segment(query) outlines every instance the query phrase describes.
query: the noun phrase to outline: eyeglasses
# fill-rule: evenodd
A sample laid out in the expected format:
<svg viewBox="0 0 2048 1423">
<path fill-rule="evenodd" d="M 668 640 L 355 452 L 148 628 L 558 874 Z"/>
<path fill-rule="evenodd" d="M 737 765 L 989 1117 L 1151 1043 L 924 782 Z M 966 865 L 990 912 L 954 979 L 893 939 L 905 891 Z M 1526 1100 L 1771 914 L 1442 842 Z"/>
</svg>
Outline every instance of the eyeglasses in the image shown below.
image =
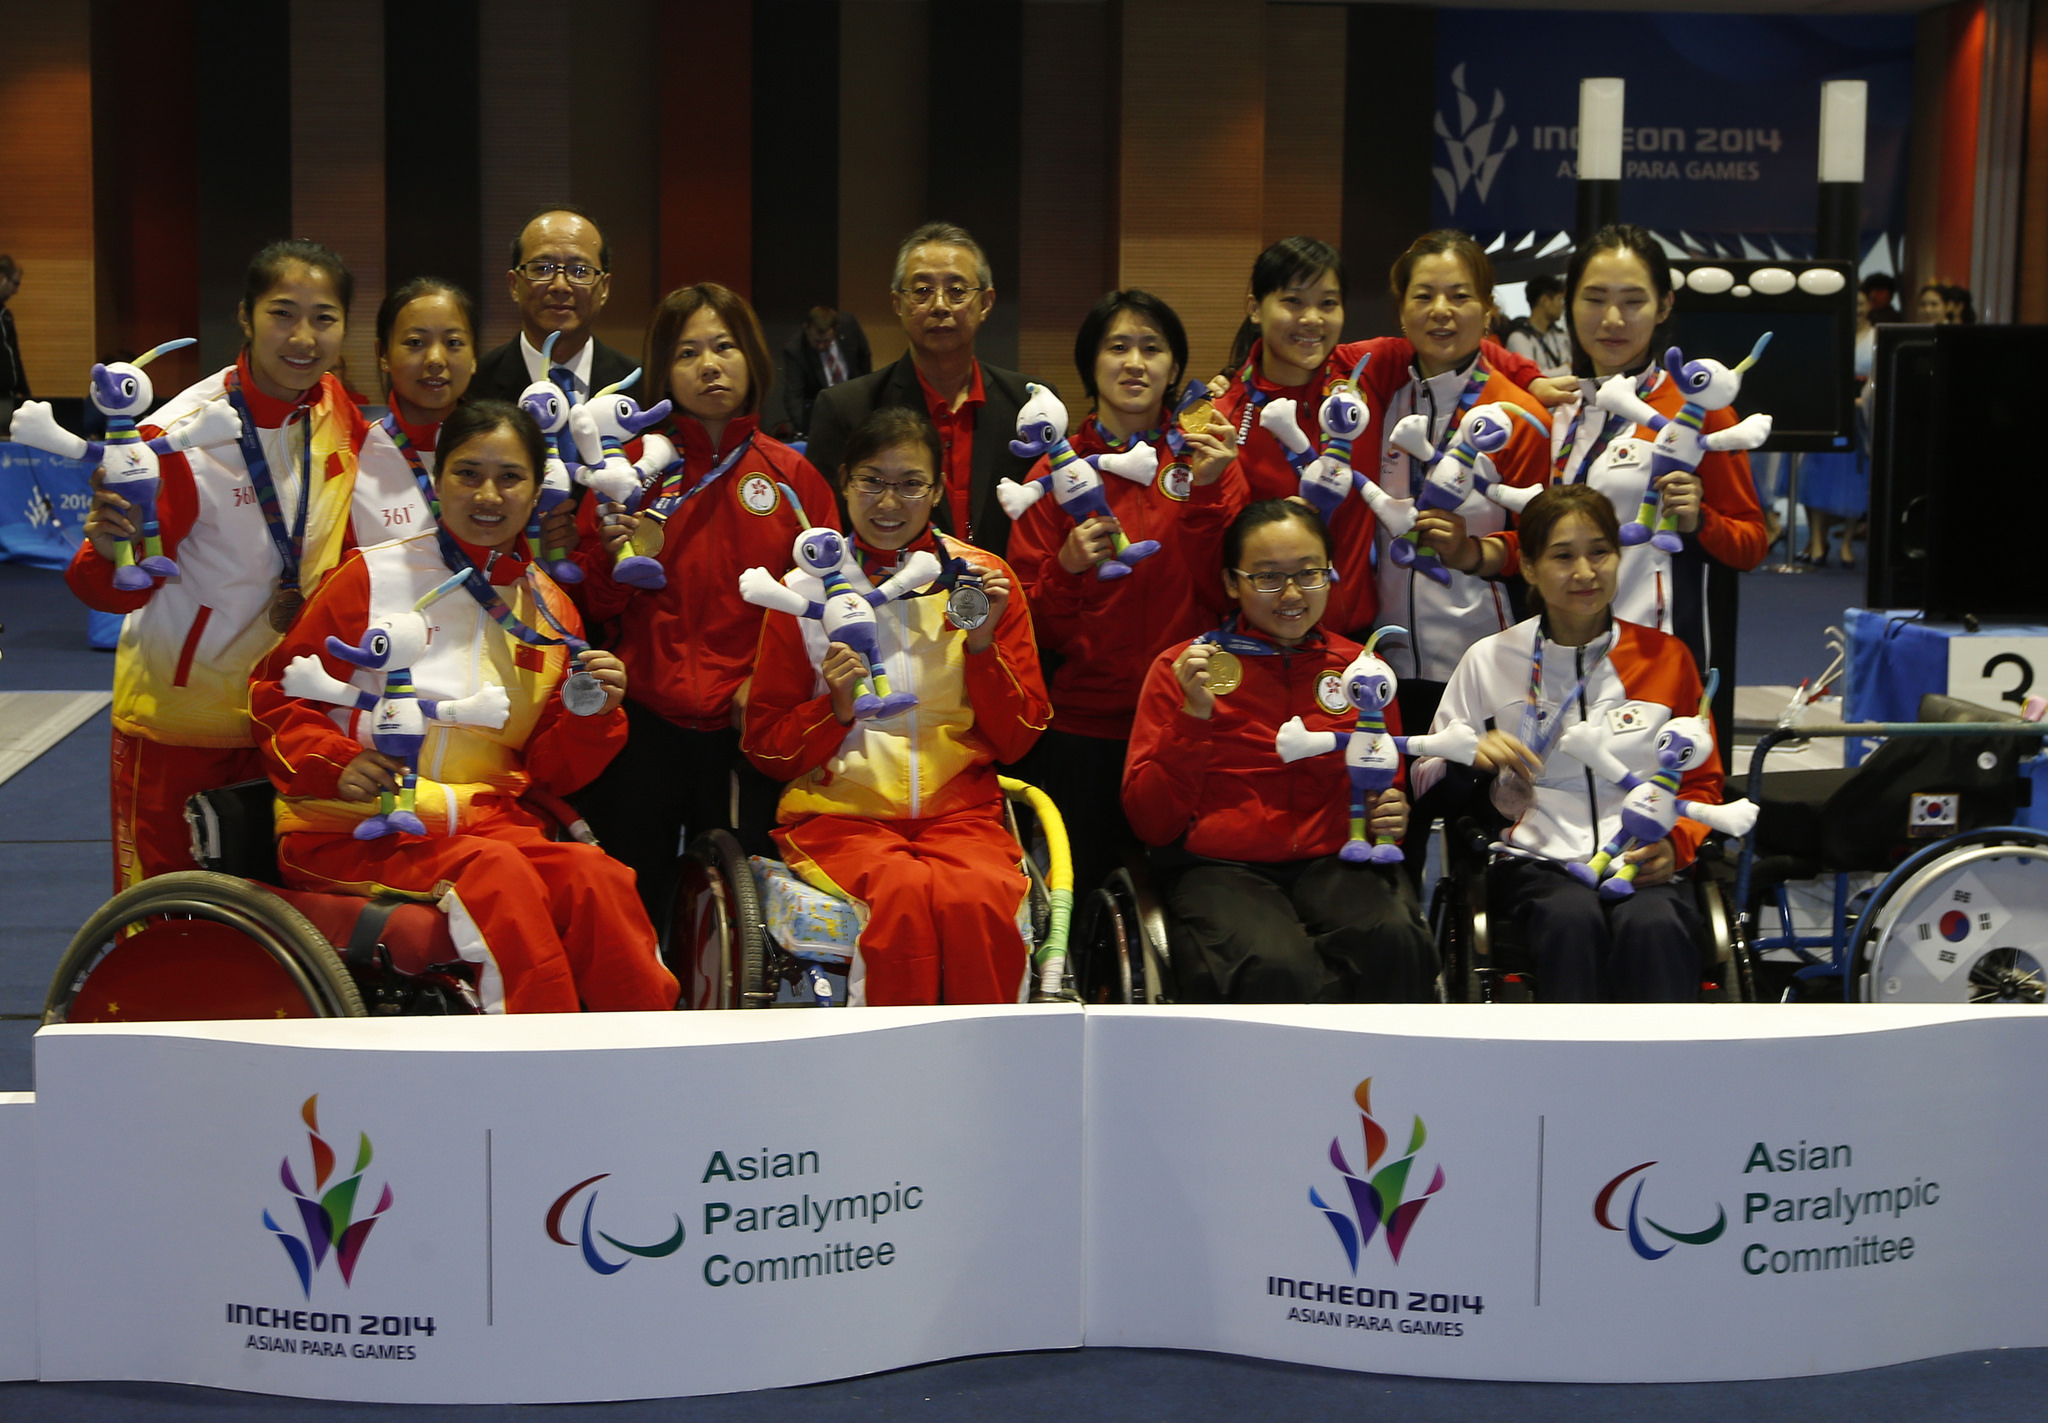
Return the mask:
<svg viewBox="0 0 2048 1423">
<path fill-rule="evenodd" d="M 964 305 L 972 295 L 985 289 L 981 287 L 955 283 L 940 287 L 924 284 L 913 287 L 898 289 L 898 294 L 906 298 L 913 308 L 921 308 L 931 305 L 935 299 L 942 300 L 945 307 L 958 308 Z"/>
<path fill-rule="evenodd" d="M 936 488 L 934 483 L 926 481 L 890 482 L 866 476 L 855 476 L 849 480 L 849 489 L 867 499 L 876 500 L 893 494 L 906 504 L 919 503 L 931 496 Z"/>
<path fill-rule="evenodd" d="M 1274 571 L 1251 572 L 1236 569 L 1230 570 L 1261 593 L 1270 594 L 1280 593 L 1289 582 L 1303 592 L 1317 591 L 1325 587 L 1329 580 L 1330 569 L 1326 567 L 1307 567 L 1291 573 Z"/>
<path fill-rule="evenodd" d="M 581 261 L 567 263 L 550 260 L 533 260 L 514 268 L 536 286 L 548 284 L 559 274 L 565 277 L 570 284 L 581 287 L 593 286 L 604 273 L 603 269 Z"/>
</svg>

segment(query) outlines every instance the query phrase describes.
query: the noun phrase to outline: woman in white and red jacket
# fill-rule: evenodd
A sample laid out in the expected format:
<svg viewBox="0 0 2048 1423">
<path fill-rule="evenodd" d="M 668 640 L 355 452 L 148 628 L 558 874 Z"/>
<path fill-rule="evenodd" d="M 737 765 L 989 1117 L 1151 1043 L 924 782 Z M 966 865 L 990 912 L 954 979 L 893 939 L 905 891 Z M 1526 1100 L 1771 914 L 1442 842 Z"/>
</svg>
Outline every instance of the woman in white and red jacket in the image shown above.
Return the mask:
<svg viewBox="0 0 2048 1423">
<path fill-rule="evenodd" d="M 294 238 L 269 244 L 250 260 L 239 313 L 245 343 L 236 362 L 164 402 L 141 429 L 147 439 L 184 425 L 223 405 L 238 411 L 246 438 L 161 457 L 157 508 L 165 553 L 177 563 L 178 575 L 129 592 L 114 586 L 116 546 L 136 531 L 130 504 L 110 489 L 95 493 L 82 544 L 65 576 L 73 592 L 91 608 L 127 615 L 116 652 L 111 780 L 115 888 L 170 871 L 195 868 L 183 814 L 191 794 L 263 775 L 249 719 L 249 675 L 349 547 L 386 539 L 383 511 L 413 492 L 410 473 L 395 465 L 376 470 L 363 463 L 368 427 L 331 369 L 340 354 L 354 284 L 336 253 L 317 242 Z"/>
<path fill-rule="evenodd" d="M 583 500 L 576 558 L 586 578 L 571 590 L 591 625 L 612 624 L 610 640 L 634 681 L 626 706 L 631 732 L 627 749 L 577 800 L 605 849 L 634 869 L 643 903 L 657 923 L 668 913 L 681 830 L 735 829 L 749 854 L 773 854 L 767 837 L 780 787 L 752 768 L 740 752 L 739 722 L 764 615 L 735 593 L 740 572 L 761 565 L 778 574 L 790 567 L 795 538 L 805 527 L 840 525 L 834 493 L 802 455 L 758 430 L 758 412 L 772 380 L 773 365 L 757 317 L 742 297 L 717 283 L 702 283 L 672 291 L 656 309 L 648 338 L 646 403 L 675 402 L 669 432 L 681 461 L 664 474 L 648 508 L 664 522 L 660 560 L 667 583 L 657 591 L 634 588 L 613 578 L 614 553 L 640 520 L 629 515 L 607 529 L 597 499 Z M 738 816 L 732 815 L 734 777 L 738 785 Z"/>
<path fill-rule="evenodd" d="M 1362 649 L 1318 626 L 1329 601 L 1330 537 L 1317 514 L 1299 501 L 1267 500 L 1250 504 L 1233 522 L 1224 540 L 1222 582 L 1239 610 L 1218 629 L 1161 653 L 1152 664 L 1137 710 L 1123 782 L 1125 810 L 1138 836 L 1154 847 L 1153 868 L 1161 877 L 1179 991 L 1189 999 L 1234 1002 L 1432 1001 L 1437 970 L 1434 949 L 1407 877 L 1396 868 L 1344 862 L 1338 856 L 1350 833 L 1350 782 L 1343 757 L 1329 754 L 1284 763 L 1274 745 L 1281 725 L 1298 716 L 1310 731 L 1349 731 L 1357 720 L 1343 693 L 1343 671 Z M 1407 830 L 1407 801 L 1397 783 L 1368 806 L 1368 833 L 1399 838 Z M 1399 734 L 1398 708 L 1388 706 L 1387 730 Z"/>
<path fill-rule="evenodd" d="M 1493 777 L 1494 804 L 1510 818 L 1488 877 L 1489 900 L 1519 924 L 1536 960 L 1538 993 L 1544 1001 L 1690 1001 L 1700 986 L 1695 910 L 1674 874 L 1690 863 L 1707 827 L 1681 818 L 1667 838 L 1629 851 L 1625 859 L 1638 865 L 1633 895 L 1611 902 L 1565 872 L 1565 863 L 1589 861 L 1617 834 L 1624 792 L 1560 750 L 1544 754 L 1542 746 L 1576 722 L 1600 727 L 1614 756 L 1640 776 L 1655 772 L 1657 732 L 1672 717 L 1698 715 L 1702 683 L 1691 654 L 1678 639 L 1612 615 L 1621 551 L 1618 520 L 1609 501 L 1590 486 L 1552 486 L 1528 505 L 1520 517 L 1523 574 L 1542 613 L 1472 646 L 1446 687 L 1432 731 L 1462 723 L 1481 737 L 1473 773 L 1450 767 L 1457 779 Z M 1723 797 L 1718 751 L 1683 776 L 1682 798 L 1717 805 Z M 1445 773 L 1443 762 L 1424 758 L 1414 768 L 1418 787 Z"/>
<path fill-rule="evenodd" d="M 524 802 L 530 792 L 556 799 L 581 787 L 617 754 L 625 739 L 626 672 L 613 654 L 589 649 L 574 665 L 568 639 L 581 636 L 580 619 L 558 585 L 526 561 L 523 536 L 545 463 L 544 439 L 528 414 L 501 401 L 462 406 L 444 422 L 435 485 L 442 516 L 438 530 L 356 552 L 333 574 L 256 676 L 251 696 L 270 775 L 280 794 L 278 861 L 287 882 L 298 888 L 351 893 L 374 885 L 437 895 L 459 953 L 477 966 L 485 1011 L 664 1010 L 675 1006 L 677 983 L 659 961 L 653 928 L 633 895 L 629 872 L 594 846 L 548 838 L 547 821 Z M 408 617 L 418 606 L 429 626 L 424 650 L 407 670 L 419 696 L 448 702 L 497 701 L 502 721 L 478 714 L 428 720 L 417 753 L 416 813 L 426 832 L 356 838 L 386 792 L 400 791 L 405 762 L 372 747 L 371 713 L 286 691 L 325 678 L 378 704 L 389 689 L 383 676 L 333 656 L 327 639 L 360 647 L 373 620 Z M 562 701 L 562 683 L 579 665 L 604 693 L 577 715 Z M 455 573 L 468 573 L 467 583 L 444 587 Z"/>
<path fill-rule="evenodd" d="M 1212 626 L 1228 605 L 1214 579 L 1224 529 L 1247 500 L 1229 426 L 1205 403 L 1194 410 L 1211 412 L 1200 429 L 1178 430 L 1175 415 L 1187 365 L 1187 338 L 1177 313 L 1155 295 L 1136 289 L 1109 293 L 1088 315 L 1075 338 L 1075 365 L 1083 388 L 1097 407 L 1068 441 L 1083 458 L 1148 442 L 1155 451 L 1159 470 L 1150 486 L 1106 474 L 1102 489 L 1113 515 L 1077 521 L 1052 498 L 1043 498 L 1013 524 L 1006 554 L 1030 600 L 1041 649 L 1051 666 L 1050 693 L 1057 718 L 1016 772 L 1053 796 L 1068 826 L 1076 889 L 1084 895 L 1116 868 L 1119 848 L 1132 840 L 1118 790 L 1138 695 L 1156 653 Z M 1130 542 L 1157 541 L 1160 550 L 1120 579 L 1096 576 L 1119 531 Z M 1049 455 L 1030 471 L 1034 479 L 1049 469 Z M 1180 451 L 1168 442 L 1178 432 Z"/>
</svg>

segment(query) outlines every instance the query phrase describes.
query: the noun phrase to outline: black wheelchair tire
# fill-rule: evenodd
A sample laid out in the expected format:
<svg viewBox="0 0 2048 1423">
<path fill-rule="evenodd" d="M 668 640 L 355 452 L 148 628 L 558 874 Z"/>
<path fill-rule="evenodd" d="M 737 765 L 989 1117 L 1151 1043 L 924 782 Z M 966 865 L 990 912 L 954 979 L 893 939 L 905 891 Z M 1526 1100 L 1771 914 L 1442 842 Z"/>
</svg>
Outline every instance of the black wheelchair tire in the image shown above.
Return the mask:
<svg viewBox="0 0 2048 1423">
<path fill-rule="evenodd" d="M 1917 880 L 1920 871 L 1958 851 L 1976 848 L 2006 846 L 2048 850 L 2048 835 L 2022 826 L 1987 827 L 1935 841 L 1906 858 L 1873 890 L 1854 928 L 1849 947 L 1848 990 L 1849 1002 L 1875 1002 L 1869 985 L 1874 942 L 1888 922 L 1886 911 L 1894 899 Z"/>
<path fill-rule="evenodd" d="M 180 916 L 205 919 L 235 928 L 257 943 L 291 978 L 319 1017 L 361 1017 L 368 1016 L 355 982 L 337 952 L 299 910 L 264 887 L 237 877 L 201 869 L 155 876 L 117 894 L 92 915 L 73 938 L 54 973 L 43 1016 L 44 1026 L 66 1022 L 72 1001 L 92 971 L 114 946 L 116 932 L 129 924 L 152 918 Z"/>
<path fill-rule="evenodd" d="M 693 958 L 701 951 L 695 937 L 677 918 L 695 912 L 694 897 L 707 894 L 720 942 L 716 1008 L 747 1009 L 769 1007 L 775 995 L 768 982 L 768 948 L 760 898 L 746 854 L 732 832 L 717 828 L 694 837 L 682 858 L 667 940 L 667 963 L 688 996 Z"/>
</svg>

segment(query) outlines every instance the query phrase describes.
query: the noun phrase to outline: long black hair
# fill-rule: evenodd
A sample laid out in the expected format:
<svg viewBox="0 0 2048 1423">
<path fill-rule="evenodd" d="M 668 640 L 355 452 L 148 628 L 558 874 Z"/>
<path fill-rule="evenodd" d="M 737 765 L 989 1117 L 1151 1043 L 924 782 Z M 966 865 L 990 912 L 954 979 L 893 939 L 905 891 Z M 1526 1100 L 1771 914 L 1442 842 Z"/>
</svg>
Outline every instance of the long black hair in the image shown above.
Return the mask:
<svg viewBox="0 0 2048 1423">
<path fill-rule="evenodd" d="M 1655 299 L 1660 306 L 1675 291 L 1670 263 L 1661 245 L 1647 229 L 1633 224 L 1613 224 L 1602 228 L 1575 251 L 1567 270 L 1565 323 L 1570 343 L 1573 374 L 1588 378 L 1595 373 L 1590 354 L 1582 347 L 1577 330 L 1576 305 L 1580 286 L 1592 257 L 1602 252 L 1625 251 L 1641 259 L 1650 276 Z M 1652 332 L 1647 350 L 1652 361 L 1657 360 L 1672 343 L 1676 325 L 1676 305 L 1673 310 Z"/>
</svg>

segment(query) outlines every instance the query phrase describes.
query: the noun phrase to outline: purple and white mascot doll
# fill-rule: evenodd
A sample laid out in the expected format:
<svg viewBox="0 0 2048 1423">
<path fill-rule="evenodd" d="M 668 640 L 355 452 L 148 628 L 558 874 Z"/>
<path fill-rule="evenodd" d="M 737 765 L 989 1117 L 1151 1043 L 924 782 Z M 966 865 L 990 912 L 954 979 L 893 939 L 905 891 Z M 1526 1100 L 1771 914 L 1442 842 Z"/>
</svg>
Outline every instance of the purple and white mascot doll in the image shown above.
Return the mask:
<svg viewBox="0 0 2048 1423">
<path fill-rule="evenodd" d="M 1496 402 L 1472 407 L 1440 453 L 1429 441 L 1427 417 L 1414 413 L 1396 423 L 1388 442 L 1419 461 L 1430 462 L 1422 487 L 1413 500 L 1398 499 L 1371 482 L 1360 491 L 1393 537 L 1388 552 L 1398 566 L 1413 566 L 1438 583 L 1449 585 L 1450 575 L 1433 550 L 1419 543 L 1414 528 L 1419 510 L 1456 511 L 1474 491 L 1516 514 L 1541 491 L 1539 487 L 1513 488 L 1504 484 L 1490 457 L 1507 443 L 1515 416 L 1509 407 Z"/>
<path fill-rule="evenodd" d="M 529 521 L 528 541 L 538 556 L 541 519 L 572 497 L 573 481 L 566 457 L 575 453 L 569 432 L 571 403 L 566 388 L 553 379 L 543 378 L 528 385 L 516 402 L 535 420 L 545 439 L 548 452 L 537 502 Z M 559 550 L 547 550 L 544 559 L 556 583 L 569 584 L 582 581 L 582 571 Z M 552 364 L 552 350 L 561 333 L 550 333 L 543 347 L 543 357 Z"/>
<path fill-rule="evenodd" d="M 1357 382 L 1370 357 L 1368 352 L 1347 377 L 1333 382 L 1316 412 L 1324 441 L 1320 453 L 1313 450 L 1298 424 L 1296 402 L 1290 398 L 1272 400 L 1260 411 L 1260 423 L 1280 442 L 1299 475 L 1299 495 L 1313 505 L 1326 523 L 1332 520 L 1345 499 L 1355 491 L 1363 494 L 1372 484 L 1368 477 L 1352 468 L 1352 444 L 1366 429 L 1370 412 Z"/>
<path fill-rule="evenodd" d="M 1381 636 L 1407 630 L 1391 626 L 1376 629 L 1343 674 L 1343 696 L 1357 712 L 1356 725 L 1348 732 L 1310 731 L 1300 716 L 1290 718 L 1276 732 L 1275 748 L 1284 763 L 1343 749 L 1350 783 L 1350 834 L 1338 857 L 1350 863 L 1396 864 L 1404 858 L 1397 840 L 1383 835 L 1368 843 L 1367 822 L 1370 798 L 1394 785 L 1402 756 L 1435 756 L 1470 766 L 1478 745 L 1478 733 L 1468 726 L 1454 725 L 1441 732 L 1414 736 L 1392 736 L 1385 730 L 1384 709 L 1393 700 L 1398 682 L 1391 668 L 1374 650 Z"/>
<path fill-rule="evenodd" d="M 106 439 L 88 442 L 57 425 L 48 402 L 27 401 L 14 413 L 9 439 L 68 459 L 97 461 L 103 468 L 103 486 L 134 505 L 135 536 L 120 548 L 112 581 L 116 589 L 135 591 L 150 587 L 154 577 L 179 577 L 177 564 L 164 554 L 157 511 L 160 456 L 189 449 L 233 443 L 241 436 L 240 418 L 226 401 L 207 402 L 194 417 L 155 439 L 143 441 L 135 421 L 154 405 L 153 387 L 141 368 L 165 353 L 195 344 L 197 338 L 182 338 L 160 344 L 132 361 L 93 365 L 91 372 L 91 401 L 107 420 Z"/>
<path fill-rule="evenodd" d="M 619 548 L 613 575 L 618 582 L 648 590 L 666 587 L 666 576 L 658 560 L 664 541 L 665 510 L 649 506 L 647 497 L 657 489 L 660 474 L 677 463 L 677 452 L 666 436 L 650 430 L 669 415 L 672 405 L 667 399 L 645 410 L 619 390 L 639 377 L 637 367 L 625 380 L 597 392 L 570 411 L 570 429 L 581 462 L 574 477 L 614 504 L 622 505 L 642 515 L 633 537 Z M 640 459 L 629 462 L 623 451 L 624 443 L 638 435 L 643 438 Z"/>
<path fill-rule="evenodd" d="M 1051 465 L 1047 473 L 1021 483 L 1004 478 L 996 487 L 1000 505 L 1012 520 L 1018 519 L 1050 489 L 1060 508 L 1078 523 L 1092 517 L 1114 517 L 1104 493 L 1100 470 L 1142 485 L 1151 485 L 1158 471 L 1158 452 L 1149 442 L 1124 450 L 1086 457 L 1076 454 L 1065 436 L 1068 412 L 1053 391 L 1032 382 L 1017 421 L 1018 437 L 1009 444 L 1012 452 L 1025 459 L 1047 454 Z M 1115 535 L 1116 551 L 1096 567 L 1097 578 L 1107 580 L 1128 576 L 1137 563 L 1160 550 L 1157 540 L 1128 541 L 1119 529 Z"/>
</svg>

